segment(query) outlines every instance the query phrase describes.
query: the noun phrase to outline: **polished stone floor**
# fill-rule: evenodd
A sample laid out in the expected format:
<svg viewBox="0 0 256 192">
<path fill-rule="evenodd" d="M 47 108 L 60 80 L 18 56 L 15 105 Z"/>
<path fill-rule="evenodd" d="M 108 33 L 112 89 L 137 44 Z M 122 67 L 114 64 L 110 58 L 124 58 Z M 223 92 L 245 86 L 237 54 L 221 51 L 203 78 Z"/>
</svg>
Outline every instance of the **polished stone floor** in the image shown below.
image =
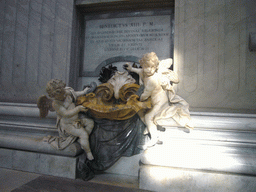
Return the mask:
<svg viewBox="0 0 256 192">
<path fill-rule="evenodd" d="M 39 191 L 45 190 L 50 191 L 48 187 L 54 182 L 54 186 L 59 186 L 58 191 L 66 191 L 62 187 L 68 183 L 71 183 L 67 186 L 71 188 L 67 191 L 78 191 L 73 187 L 79 186 L 80 189 L 86 191 L 145 191 L 138 189 L 138 178 L 133 176 L 120 175 L 114 174 L 108 174 L 110 173 L 104 174 L 96 175 L 93 179 L 88 182 L 79 179 L 75 180 L 57 177 L 47 176 L 31 173 L 13 170 L 0 168 L 0 192 L 20 191 L 21 192 L 26 191 L 30 191 L 27 189 L 33 188 L 32 192 L 33 191 L 37 191 L 34 188 L 39 187 L 38 182 L 42 184 L 38 190 Z"/>
</svg>

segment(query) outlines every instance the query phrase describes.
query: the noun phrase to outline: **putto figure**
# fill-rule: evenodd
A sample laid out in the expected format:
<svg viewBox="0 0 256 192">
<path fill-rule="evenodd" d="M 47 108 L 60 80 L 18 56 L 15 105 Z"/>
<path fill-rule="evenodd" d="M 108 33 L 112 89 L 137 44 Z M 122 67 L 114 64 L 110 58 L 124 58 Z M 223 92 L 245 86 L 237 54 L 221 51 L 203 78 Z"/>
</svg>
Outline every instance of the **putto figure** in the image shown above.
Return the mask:
<svg viewBox="0 0 256 192">
<path fill-rule="evenodd" d="M 82 116 L 78 113 L 85 112 L 89 109 L 87 109 L 81 105 L 77 106 L 75 104 L 77 97 L 84 95 L 88 93 L 90 89 L 89 86 L 82 91 L 75 92 L 72 88 L 66 86 L 66 85 L 63 81 L 56 79 L 52 79 L 47 83 L 46 90 L 49 96 L 49 97 L 53 99 L 52 105 L 57 114 L 57 126 L 60 136 L 59 138 L 54 138 L 55 142 L 56 148 L 61 149 L 65 148 L 67 146 L 72 143 L 78 138 L 78 142 L 80 143 L 82 148 L 86 153 L 89 160 L 93 160 L 94 158 L 91 152 L 89 141 L 89 136 L 94 126 L 94 121 L 84 115 Z"/>
<path fill-rule="evenodd" d="M 183 99 L 175 94 L 172 84 L 175 83 L 177 84 L 179 81 L 177 74 L 173 71 L 169 69 L 172 64 L 172 59 L 161 60 L 160 62 L 155 52 L 151 52 L 144 55 L 140 61 L 141 68 L 133 68 L 130 63 L 125 66 L 127 70 L 139 74 L 140 80 L 140 84 L 144 86 L 144 90 L 140 97 L 140 101 L 144 101 L 151 97 L 152 107 L 151 109 L 145 112 L 144 116 L 142 116 L 142 121 L 147 125 L 147 130 L 150 134 L 151 139 L 146 146 L 154 146 L 158 141 L 158 136 L 157 125 L 166 126 L 175 126 L 179 125 L 185 127 L 189 129 L 193 129 L 193 126 L 191 122 L 188 103 Z"/>
</svg>

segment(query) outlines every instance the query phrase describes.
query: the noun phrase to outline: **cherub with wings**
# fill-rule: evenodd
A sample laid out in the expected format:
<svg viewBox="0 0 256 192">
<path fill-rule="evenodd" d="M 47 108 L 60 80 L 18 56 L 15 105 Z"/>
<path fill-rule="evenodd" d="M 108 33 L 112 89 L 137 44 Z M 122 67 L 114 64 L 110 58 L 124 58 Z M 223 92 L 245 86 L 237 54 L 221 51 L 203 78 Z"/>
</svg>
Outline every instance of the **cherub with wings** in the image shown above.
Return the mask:
<svg viewBox="0 0 256 192">
<path fill-rule="evenodd" d="M 54 111 L 55 110 L 57 114 L 57 126 L 59 133 L 59 137 L 50 137 L 48 141 L 57 149 L 63 149 L 76 140 L 80 143 L 82 148 L 86 152 L 88 160 L 93 160 L 94 158 L 91 152 L 89 141 L 89 136 L 94 126 L 94 121 L 86 116 L 82 116 L 78 113 L 85 112 L 89 109 L 87 109 L 81 105 L 77 106 L 75 104 L 77 97 L 84 95 L 92 91 L 93 88 L 87 87 L 82 91 L 75 92 L 72 88 L 66 86 L 66 84 L 61 80 L 53 79 L 48 82 L 46 86 L 46 90 L 48 94 L 51 99 L 49 99 L 45 96 L 41 96 L 38 100 L 38 106 L 40 110 L 40 117 L 46 117 L 48 113 L 48 110 Z"/>
<path fill-rule="evenodd" d="M 159 61 L 156 53 L 152 52 L 144 55 L 140 61 L 141 68 L 133 68 L 130 64 L 126 63 L 126 70 L 139 74 L 140 78 L 140 84 L 145 87 L 143 92 L 140 97 L 140 101 L 144 101 L 151 97 L 152 107 L 151 109 L 147 111 L 142 119 L 147 126 L 147 130 L 150 134 L 151 139 L 146 146 L 154 146 L 158 141 L 158 136 L 157 125 L 168 126 L 172 126 L 172 121 L 177 124 L 185 127 L 189 129 L 193 129 L 193 126 L 190 120 L 189 106 L 187 102 L 183 99 L 175 94 L 172 84 L 175 83 L 177 84 L 179 81 L 177 74 L 173 71 L 169 69 L 172 64 L 172 59 L 168 59 Z"/>
</svg>

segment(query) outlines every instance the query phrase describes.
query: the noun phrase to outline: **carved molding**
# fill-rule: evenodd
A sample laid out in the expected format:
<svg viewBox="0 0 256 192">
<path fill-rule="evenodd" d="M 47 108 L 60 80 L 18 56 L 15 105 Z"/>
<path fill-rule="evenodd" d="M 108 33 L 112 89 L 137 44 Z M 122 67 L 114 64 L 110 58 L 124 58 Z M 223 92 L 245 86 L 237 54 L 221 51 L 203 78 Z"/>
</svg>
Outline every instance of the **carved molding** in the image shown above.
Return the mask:
<svg viewBox="0 0 256 192">
<path fill-rule="evenodd" d="M 32 104 L 18 103 L 0 102 L 0 115 L 20 116 L 31 117 L 39 117 L 39 110 L 37 106 L 37 104 Z M 50 118 L 54 118 L 56 117 L 55 113 L 49 113 L 48 117 Z"/>
<path fill-rule="evenodd" d="M 40 119 L 39 116 L 39 109 L 38 109 L 36 104 L 13 103 L 1 102 L 0 103 L 0 132 L 3 133 L 10 133 L 14 134 L 16 133 L 29 134 L 33 134 L 35 133 L 40 135 L 55 134 L 57 133 L 57 130 L 55 126 L 56 120 L 56 115 L 54 112 L 50 113 L 49 114 L 47 119 Z"/>
</svg>

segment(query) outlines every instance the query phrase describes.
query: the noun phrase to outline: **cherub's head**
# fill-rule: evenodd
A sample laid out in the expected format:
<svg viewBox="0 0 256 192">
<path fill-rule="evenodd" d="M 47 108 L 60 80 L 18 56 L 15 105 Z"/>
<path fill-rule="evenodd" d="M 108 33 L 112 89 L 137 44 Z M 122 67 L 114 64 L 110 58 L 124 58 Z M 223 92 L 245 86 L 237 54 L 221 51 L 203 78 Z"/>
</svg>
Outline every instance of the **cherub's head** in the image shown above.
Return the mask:
<svg viewBox="0 0 256 192">
<path fill-rule="evenodd" d="M 148 53 L 144 55 L 140 61 L 140 64 L 143 69 L 145 75 L 150 76 L 154 74 L 158 67 L 159 63 L 158 57 L 157 57 L 156 53 L 152 52 L 150 53 Z"/>
<path fill-rule="evenodd" d="M 64 100 L 65 98 L 65 90 L 66 84 L 61 80 L 55 79 L 53 79 L 49 81 L 46 86 L 46 92 L 48 93 L 49 97 L 59 100 Z"/>
</svg>

